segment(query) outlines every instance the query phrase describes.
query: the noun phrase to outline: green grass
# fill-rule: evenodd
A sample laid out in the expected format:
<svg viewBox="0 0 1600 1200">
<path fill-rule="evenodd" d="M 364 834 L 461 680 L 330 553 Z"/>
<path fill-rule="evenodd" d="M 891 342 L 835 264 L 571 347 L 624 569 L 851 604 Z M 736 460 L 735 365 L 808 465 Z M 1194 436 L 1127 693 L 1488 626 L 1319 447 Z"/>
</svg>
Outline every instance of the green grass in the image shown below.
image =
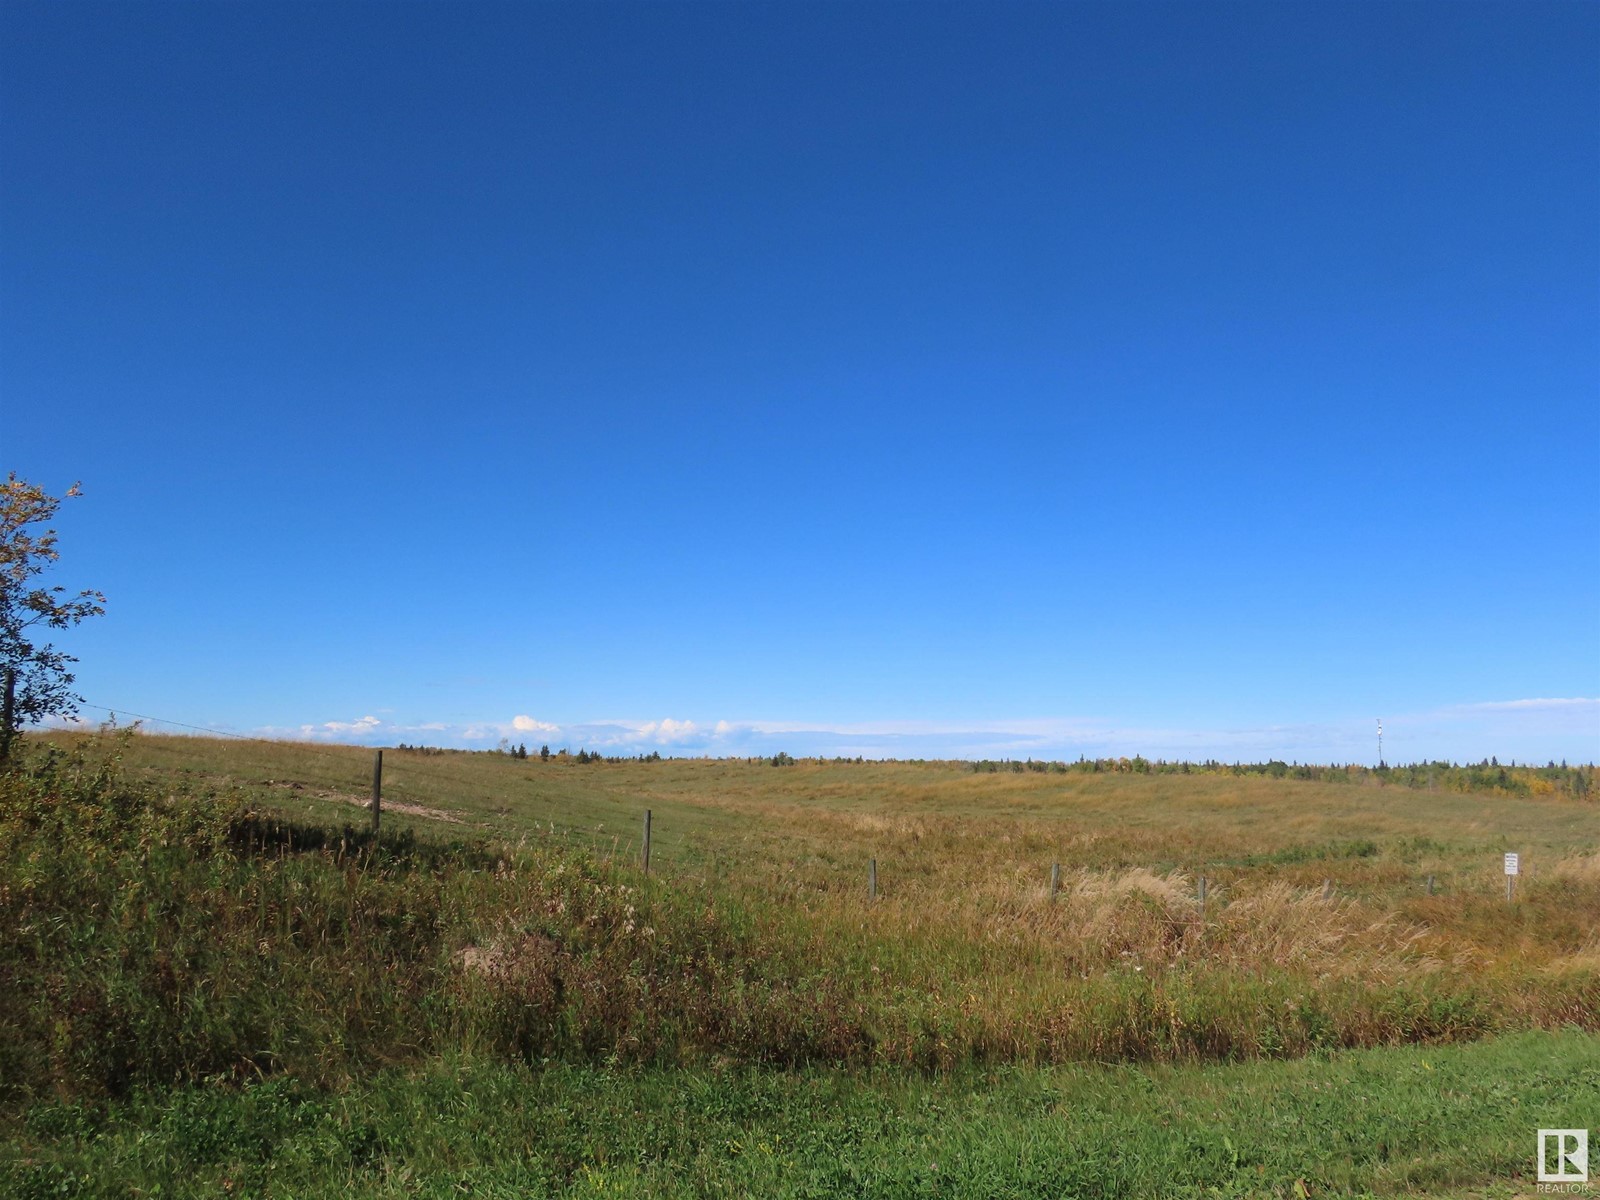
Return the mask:
<svg viewBox="0 0 1600 1200">
<path fill-rule="evenodd" d="M 46 1104 L 34 1108 L 0 1157 L 0 1191 L 12 1197 L 145 1195 L 595 1197 L 1154 1197 L 1531 1194 L 1537 1128 L 1591 1125 L 1600 1109 L 1600 1037 L 1570 1033 L 1519 1035 L 1463 1047 L 1355 1052 L 1297 1062 L 1197 1067 L 1008 1069 L 931 1079 L 892 1071 L 622 1070 L 597 1066 L 434 1065 L 418 1073 L 387 1072 L 335 1093 L 279 1079 L 235 1089 L 205 1087 L 143 1095 L 110 1105 Z"/>
<path fill-rule="evenodd" d="M 49 1085 L 106 1089 L 220 1073 L 291 1070 L 320 1080 L 458 1049 L 504 1054 L 618 1055 L 639 1062 L 840 1062 L 947 1069 L 965 1063 L 1290 1057 L 1319 1049 L 1459 1040 L 1528 1027 L 1600 1027 L 1600 855 L 1595 803 L 1558 794 L 1515 798 L 1265 778 L 971 772 L 953 764 L 526 763 L 495 755 L 402 755 L 385 777 L 391 801 L 462 817 L 454 822 L 402 814 L 381 840 L 308 817 L 362 817 L 324 772 L 371 763 L 363 751 L 121 735 L 106 741 L 58 738 L 29 748 L 38 769 L 12 774 L 0 831 L 11 928 L 0 968 L 20 1001 L 0 1057 L 37 1065 L 0 1072 L 0 1089 Z M 630 855 L 562 835 L 596 813 L 657 811 L 657 872 L 644 879 Z M 1518 845 L 1532 868 L 1514 905 L 1504 902 L 1491 845 Z M 863 866 L 877 856 L 884 895 L 867 901 Z M 1065 889 L 1053 901 L 1044 887 L 1050 861 L 1063 863 Z M 494 787 L 531 789 L 534 799 L 505 807 Z M 1193 885 L 1202 871 L 1212 885 L 1202 914 Z M 1434 897 L 1420 887 L 1424 868 L 1444 882 Z M 438 776 L 423 796 L 416 770 Z"/>
<path fill-rule="evenodd" d="M 518 761 L 495 755 L 386 755 L 384 836 L 372 838 L 359 808 L 371 754 L 357 749 L 120 736 L 32 738 L 0 781 L 0 1109 L 8 1194 L 266 1194 L 468 1192 L 672 1195 L 1197 1195 L 1345 1193 L 1521 1186 L 1536 1125 L 1592 1123 L 1600 1026 L 1600 808 L 1556 789 L 1519 795 L 1260 776 L 972 771 L 956 764 L 591 763 Z M 1497 871 L 1502 848 L 1518 848 L 1532 869 L 1509 906 Z M 641 875 L 631 846 L 643 808 L 655 811 L 655 871 Z M 879 859 L 882 897 L 865 896 L 867 858 Z M 1063 864 L 1061 894 L 1046 892 L 1050 862 Z M 1203 873 L 1212 885 L 1202 914 L 1194 883 Z"/>
</svg>

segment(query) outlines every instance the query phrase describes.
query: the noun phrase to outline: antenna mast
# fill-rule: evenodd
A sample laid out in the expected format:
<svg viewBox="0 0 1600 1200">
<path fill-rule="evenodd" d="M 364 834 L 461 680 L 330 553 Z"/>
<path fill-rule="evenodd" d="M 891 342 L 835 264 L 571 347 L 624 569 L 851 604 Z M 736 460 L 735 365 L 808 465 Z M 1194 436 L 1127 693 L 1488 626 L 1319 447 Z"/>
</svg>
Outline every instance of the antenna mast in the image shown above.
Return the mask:
<svg viewBox="0 0 1600 1200">
<path fill-rule="evenodd" d="M 1381 717 L 1377 721 L 1378 753 L 1378 765 L 1380 769 L 1384 766 L 1382 744 L 1383 731 Z"/>
</svg>

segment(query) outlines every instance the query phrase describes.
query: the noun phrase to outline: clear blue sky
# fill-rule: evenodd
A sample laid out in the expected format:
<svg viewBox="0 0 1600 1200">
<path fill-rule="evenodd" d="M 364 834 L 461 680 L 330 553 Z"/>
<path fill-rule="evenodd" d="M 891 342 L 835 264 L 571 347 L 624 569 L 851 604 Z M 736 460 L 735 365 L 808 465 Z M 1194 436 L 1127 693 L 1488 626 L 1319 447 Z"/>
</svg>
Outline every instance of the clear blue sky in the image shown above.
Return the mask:
<svg viewBox="0 0 1600 1200">
<path fill-rule="evenodd" d="M 103 588 L 109 615 L 67 636 L 88 701 L 205 725 L 383 742 L 603 744 L 626 749 L 1048 756 L 1104 753 L 1371 761 L 1381 715 L 1388 758 L 1600 758 L 1600 7 L 1592 3 L 1086 4 L 33 4 L 7 0 L 0 21 L 0 468 L 87 495 L 63 509 L 60 584 Z"/>
</svg>

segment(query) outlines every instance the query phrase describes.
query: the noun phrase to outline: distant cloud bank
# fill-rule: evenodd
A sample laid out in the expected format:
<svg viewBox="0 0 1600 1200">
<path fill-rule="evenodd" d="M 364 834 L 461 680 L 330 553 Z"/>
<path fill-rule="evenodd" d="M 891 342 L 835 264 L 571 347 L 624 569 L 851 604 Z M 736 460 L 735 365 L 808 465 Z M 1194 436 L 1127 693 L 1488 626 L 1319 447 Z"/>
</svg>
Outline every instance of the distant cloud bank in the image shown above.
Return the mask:
<svg viewBox="0 0 1600 1200">
<path fill-rule="evenodd" d="M 839 723 L 719 719 L 707 722 L 671 717 L 646 720 L 616 719 L 565 723 L 519 713 L 506 719 L 460 724 L 397 721 L 372 715 L 250 731 L 264 736 L 379 745 L 406 742 L 463 747 L 493 747 L 501 741 L 600 751 L 608 755 L 763 756 L 785 751 L 796 756 L 957 759 L 1066 759 L 1143 755 L 1148 758 L 1235 761 L 1370 762 L 1376 760 L 1376 727 L 1373 717 L 1232 728 L 1188 728 L 1127 725 L 1103 718 L 1040 718 L 971 723 L 902 721 Z M 1391 762 L 1443 759 L 1474 761 L 1493 756 L 1506 761 L 1600 760 L 1600 697 L 1525 699 L 1464 703 L 1420 713 L 1384 715 L 1384 755 Z"/>
</svg>

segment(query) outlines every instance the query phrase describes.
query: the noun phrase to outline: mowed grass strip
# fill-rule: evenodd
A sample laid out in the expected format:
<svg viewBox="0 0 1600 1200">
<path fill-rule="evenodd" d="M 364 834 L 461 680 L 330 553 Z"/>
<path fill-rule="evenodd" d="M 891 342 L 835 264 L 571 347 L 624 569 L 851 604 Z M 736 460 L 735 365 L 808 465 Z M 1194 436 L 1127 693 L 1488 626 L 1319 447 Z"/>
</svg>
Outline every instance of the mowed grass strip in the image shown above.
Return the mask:
<svg viewBox="0 0 1600 1200">
<path fill-rule="evenodd" d="M 621 1070 L 598 1066 L 437 1063 L 421 1071 L 388 1071 L 338 1092 L 321 1091 L 291 1080 L 177 1090 L 105 1105 L 42 1103 L 31 1109 L 0 1152 L 0 1191 L 9 1196 L 521 1197 L 1091 1197 L 1533 1195 L 1537 1128 L 1595 1127 L 1600 1112 L 1600 1037 L 1570 1032 L 1515 1035 L 1461 1047 L 1380 1049 L 1285 1062 L 1193 1067 L 1008 1069 L 931 1078 L 887 1071 Z"/>
</svg>

